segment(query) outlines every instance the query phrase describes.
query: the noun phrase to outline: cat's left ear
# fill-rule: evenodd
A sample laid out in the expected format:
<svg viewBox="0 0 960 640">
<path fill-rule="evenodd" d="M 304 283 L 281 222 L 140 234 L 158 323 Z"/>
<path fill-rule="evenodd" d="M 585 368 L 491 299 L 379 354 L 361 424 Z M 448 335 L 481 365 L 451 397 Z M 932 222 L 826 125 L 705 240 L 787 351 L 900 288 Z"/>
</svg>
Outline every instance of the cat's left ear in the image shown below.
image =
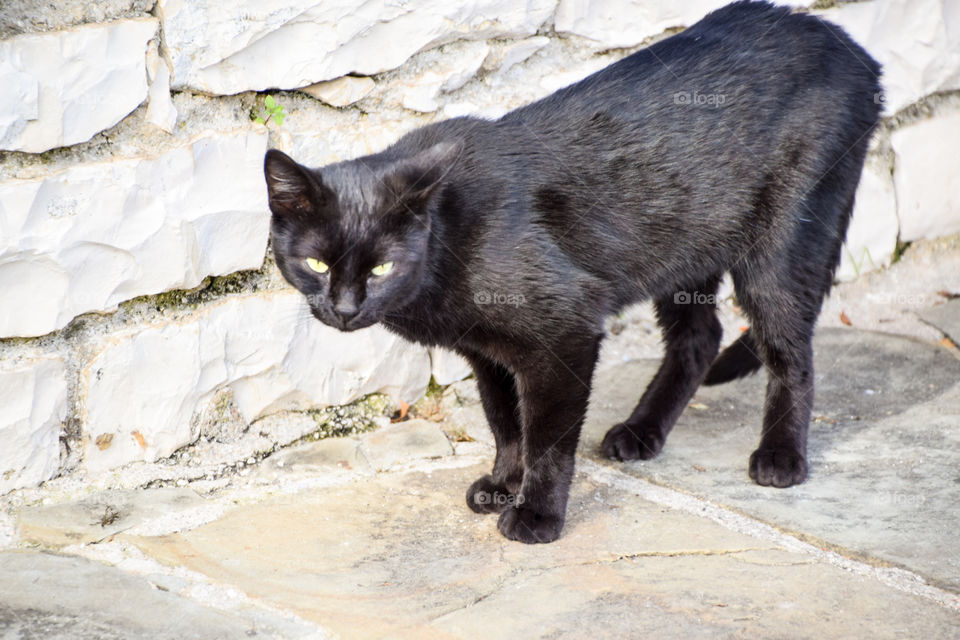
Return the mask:
<svg viewBox="0 0 960 640">
<path fill-rule="evenodd" d="M 271 211 L 276 215 L 280 216 L 292 213 L 305 213 L 310 211 L 317 202 L 323 199 L 325 189 L 310 171 L 279 150 L 273 149 L 267 151 L 264 162 L 264 172 L 268 189 L 268 198 Z"/>
<path fill-rule="evenodd" d="M 384 177 L 384 182 L 394 197 L 400 202 L 416 210 L 430 198 L 459 157 L 462 145 L 453 141 L 444 141 L 408 158 L 399 161 L 392 165 Z"/>
</svg>

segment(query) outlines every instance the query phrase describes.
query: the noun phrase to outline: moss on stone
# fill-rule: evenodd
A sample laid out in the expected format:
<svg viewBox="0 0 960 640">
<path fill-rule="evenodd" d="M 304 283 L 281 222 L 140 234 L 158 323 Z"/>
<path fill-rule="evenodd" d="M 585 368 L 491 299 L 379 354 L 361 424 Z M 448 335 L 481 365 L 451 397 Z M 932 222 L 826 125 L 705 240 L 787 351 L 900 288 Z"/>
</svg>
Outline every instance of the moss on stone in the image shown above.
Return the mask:
<svg viewBox="0 0 960 640">
<path fill-rule="evenodd" d="M 326 407 L 321 409 L 311 409 L 306 412 L 317 424 L 317 430 L 305 436 L 302 440 L 317 440 L 329 437 L 337 437 L 353 435 L 372 430 L 377 427 L 377 419 L 388 416 L 393 406 L 392 402 L 388 396 L 381 394 L 371 394 L 348 405 Z"/>
<path fill-rule="evenodd" d="M 120 309 L 129 311 L 138 306 L 143 305 L 154 307 L 158 311 L 174 309 L 195 309 L 205 303 L 225 297 L 229 295 L 249 291 L 257 291 L 264 274 L 264 267 L 257 270 L 240 271 L 222 276 L 209 276 L 202 281 L 200 285 L 192 289 L 176 289 L 156 294 L 140 296 L 124 302 L 119 305 Z"/>
<path fill-rule="evenodd" d="M 438 399 L 448 387 L 438 383 L 435 378 L 431 375 L 425 394 L 425 398 Z"/>
<path fill-rule="evenodd" d="M 0 338 L 0 346 L 21 347 L 36 344 L 43 336 L 38 337 L 32 337 L 28 338 L 22 337 L 10 337 Z"/>
</svg>

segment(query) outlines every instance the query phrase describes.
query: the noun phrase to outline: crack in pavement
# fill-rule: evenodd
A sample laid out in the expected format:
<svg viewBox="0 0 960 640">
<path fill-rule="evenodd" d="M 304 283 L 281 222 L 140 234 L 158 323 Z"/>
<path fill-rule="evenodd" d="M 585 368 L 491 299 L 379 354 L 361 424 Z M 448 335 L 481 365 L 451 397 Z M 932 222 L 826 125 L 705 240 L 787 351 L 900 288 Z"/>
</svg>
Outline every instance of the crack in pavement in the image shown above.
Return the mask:
<svg viewBox="0 0 960 640">
<path fill-rule="evenodd" d="M 929 600 L 948 609 L 960 612 L 960 595 L 929 585 L 922 576 L 904 569 L 888 567 L 879 567 L 855 560 L 833 551 L 822 549 L 781 531 L 772 526 L 702 499 L 635 477 L 578 456 L 577 465 L 593 481 L 612 487 L 629 491 L 646 500 L 711 520 L 730 530 L 775 544 L 785 550 L 803 554 L 853 573 L 874 579 L 891 588 Z"/>
</svg>

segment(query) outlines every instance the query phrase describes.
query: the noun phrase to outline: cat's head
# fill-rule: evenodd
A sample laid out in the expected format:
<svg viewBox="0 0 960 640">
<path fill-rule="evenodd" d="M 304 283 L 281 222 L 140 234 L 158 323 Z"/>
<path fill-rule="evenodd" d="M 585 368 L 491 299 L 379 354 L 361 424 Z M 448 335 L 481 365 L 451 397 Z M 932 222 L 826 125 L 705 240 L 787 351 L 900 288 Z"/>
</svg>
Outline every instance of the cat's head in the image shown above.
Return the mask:
<svg viewBox="0 0 960 640">
<path fill-rule="evenodd" d="M 410 157 L 370 156 L 317 169 L 306 168 L 278 150 L 267 151 L 264 167 L 272 216 L 271 233 L 275 258 L 284 277 L 305 296 L 314 317 L 335 328 L 348 331 L 370 326 L 413 299 L 419 291 L 426 263 L 432 216 L 442 180 L 460 150 L 456 143 L 442 142 Z"/>
</svg>

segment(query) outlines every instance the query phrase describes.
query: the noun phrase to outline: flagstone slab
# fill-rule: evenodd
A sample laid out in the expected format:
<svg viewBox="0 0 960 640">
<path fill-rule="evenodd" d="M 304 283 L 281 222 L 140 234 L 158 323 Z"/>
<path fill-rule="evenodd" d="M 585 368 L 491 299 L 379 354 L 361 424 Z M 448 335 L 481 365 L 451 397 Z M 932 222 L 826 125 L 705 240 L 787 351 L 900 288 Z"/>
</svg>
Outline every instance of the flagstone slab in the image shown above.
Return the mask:
<svg viewBox="0 0 960 640">
<path fill-rule="evenodd" d="M 157 518 L 170 518 L 192 511 L 201 511 L 210 504 L 191 490 L 186 488 L 167 487 L 147 490 L 116 490 L 97 493 L 75 501 L 56 504 L 26 507 L 18 515 L 19 534 L 27 542 L 53 548 L 99 541 Z"/>
<path fill-rule="evenodd" d="M 851 573 L 806 554 L 789 551 L 775 543 L 734 532 L 706 519 L 646 501 L 628 491 L 591 481 L 585 474 L 577 474 L 564 535 L 553 544 L 529 546 L 505 540 L 496 530 L 496 517 L 473 514 L 464 504 L 464 490 L 487 466 L 475 466 L 382 474 L 342 486 L 310 490 L 235 508 L 216 521 L 193 530 L 168 536 L 117 536 L 165 565 L 189 568 L 349 638 L 412 637 L 629 637 L 670 632 L 688 636 L 835 637 L 855 635 L 867 619 L 876 637 L 896 637 L 905 631 L 937 637 L 960 622 L 960 615 L 930 601 L 887 587 L 872 577 Z"/>
<path fill-rule="evenodd" d="M 421 419 L 415 419 L 390 425 L 368 435 L 360 446 L 364 456 L 376 470 L 385 470 L 392 466 L 423 458 L 436 458 L 452 454 L 453 450 L 451 445 L 437 423 Z"/>
<path fill-rule="evenodd" d="M 922 320 L 935 327 L 954 341 L 960 343 L 960 299 L 954 299 L 939 305 L 925 309 L 919 314 Z"/>
<path fill-rule="evenodd" d="M 116 568 L 83 558 L 32 552 L 0 552 L 0 638 L 42 638 L 46 640 L 119 640 L 138 639 L 165 640 L 228 640 L 254 636 L 258 633 L 257 624 L 200 605 L 155 588 L 145 579 L 130 575 Z"/>
<path fill-rule="evenodd" d="M 655 361 L 635 361 L 601 370 L 596 377 L 593 401 L 580 447 L 581 454 L 626 472 L 721 504 L 803 537 L 842 549 L 845 553 L 910 568 L 941 587 L 960 591 L 960 549 L 957 533 L 960 522 L 960 361 L 949 350 L 918 341 L 871 332 L 833 329 L 819 331 L 815 340 L 816 399 L 809 445 L 810 475 L 805 483 L 785 490 L 755 485 L 747 475 L 747 460 L 759 441 L 766 377 L 764 373 L 721 386 L 701 388 L 676 425 L 660 455 L 653 460 L 622 463 L 604 459 L 599 446 L 608 427 L 626 418 L 658 366 Z"/>
</svg>

